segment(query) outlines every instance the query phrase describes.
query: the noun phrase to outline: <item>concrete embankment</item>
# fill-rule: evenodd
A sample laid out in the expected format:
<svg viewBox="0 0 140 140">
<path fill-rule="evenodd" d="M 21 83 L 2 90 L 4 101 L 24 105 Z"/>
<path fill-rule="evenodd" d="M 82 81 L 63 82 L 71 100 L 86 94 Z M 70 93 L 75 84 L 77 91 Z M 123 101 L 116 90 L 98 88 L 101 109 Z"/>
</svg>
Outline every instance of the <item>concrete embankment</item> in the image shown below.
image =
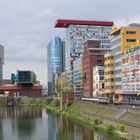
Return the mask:
<svg viewBox="0 0 140 140">
<path fill-rule="evenodd" d="M 74 114 L 78 114 L 86 118 L 93 119 L 100 119 L 102 120 L 104 124 L 111 124 L 115 126 L 118 126 L 119 123 L 124 124 L 126 128 L 126 132 L 130 134 L 131 135 L 135 135 L 140 136 L 140 111 L 138 108 L 137 110 L 130 108 L 132 109 L 125 108 L 125 107 L 110 105 L 105 105 L 95 104 L 91 102 L 79 101 L 77 101 L 68 107 L 66 111 L 70 112 Z"/>
</svg>

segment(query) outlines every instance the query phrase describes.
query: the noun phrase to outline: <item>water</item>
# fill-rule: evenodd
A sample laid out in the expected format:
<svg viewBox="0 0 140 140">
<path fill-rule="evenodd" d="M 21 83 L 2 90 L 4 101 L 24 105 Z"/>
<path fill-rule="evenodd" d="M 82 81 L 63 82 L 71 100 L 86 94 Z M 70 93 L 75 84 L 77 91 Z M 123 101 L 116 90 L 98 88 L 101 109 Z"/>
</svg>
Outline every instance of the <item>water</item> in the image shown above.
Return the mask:
<svg viewBox="0 0 140 140">
<path fill-rule="evenodd" d="M 90 127 L 83 125 L 78 124 L 72 121 L 61 116 L 58 116 L 46 110 L 47 109 L 20 107 L 22 108 L 0 108 L 0 140 L 120 140 L 117 136 L 109 135 L 107 133 L 91 129 Z"/>
</svg>

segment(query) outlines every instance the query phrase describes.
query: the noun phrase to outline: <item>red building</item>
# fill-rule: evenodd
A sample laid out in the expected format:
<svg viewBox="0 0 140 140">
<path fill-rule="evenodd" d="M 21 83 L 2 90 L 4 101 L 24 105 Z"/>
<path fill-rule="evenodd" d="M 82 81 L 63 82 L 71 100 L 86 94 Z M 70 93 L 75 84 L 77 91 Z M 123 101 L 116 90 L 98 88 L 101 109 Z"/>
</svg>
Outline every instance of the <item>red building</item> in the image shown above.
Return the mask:
<svg viewBox="0 0 140 140">
<path fill-rule="evenodd" d="M 104 54 L 110 50 L 108 49 L 100 48 L 100 40 L 88 40 L 84 42 L 84 51 L 82 60 L 83 62 L 83 76 L 84 80 L 83 85 L 83 96 L 86 97 L 93 97 L 93 67 L 96 66 L 104 66 Z"/>
<path fill-rule="evenodd" d="M 34 97 L 41 97 L 42 95 L 43 88 L 42 85 L 30 85 L 28 86 L 14 85 L 9 86 L 11 85 L 7 86 L 0 86 L 0 92 L 2 92 L 6 93 L 4 92 L 8 93 L 9 96 L 19 96 Z"/>
</svg>

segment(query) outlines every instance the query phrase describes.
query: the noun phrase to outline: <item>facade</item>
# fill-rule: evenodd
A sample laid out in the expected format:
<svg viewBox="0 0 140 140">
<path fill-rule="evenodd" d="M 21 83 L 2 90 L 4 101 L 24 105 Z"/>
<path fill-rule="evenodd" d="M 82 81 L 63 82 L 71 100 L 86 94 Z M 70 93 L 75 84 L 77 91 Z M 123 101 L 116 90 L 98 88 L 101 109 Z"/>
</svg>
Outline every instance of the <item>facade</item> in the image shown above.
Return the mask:
<svg viewBox="0 0 140 140">
<path fill-rule="evenodd" d="M 139 104 L 140 104 L 139 99 L 140 101 L 140 97 L 137 96 L 140 94 L 140 46 L 138 45 L 139 46 L 135 46 L 135 48 L 130 48 L 127 50 L 125 55 L 123 55 L 122 60 L 122 66 L 123 64 L 122 71 L 123 74 L 122 79 L 122 91 L 124 95 L 124 99 L 129 98 L 129 103 L 134 104 L 132 103 Z"/>
<path fill-rule="evenodd" d="M 93 97 L 98 97 L 102 95 L 103 93 L 104 95 L 104 66 L 97 66 L 93 67 Z"/>
<path fill-rule="evenodd" d="M 77 95 L 77 98 L 80 98 L 82 96 L 83 92 L 83 86 L 82 71 L 82 63 L 83 65 L 82 60 L 83 55 L 81 53 L 80 58 L 77 58 L 74 62 L 74 69 L 73 74 L 73 78 L 74 92 L 76 97 Z"/>
<path fill-rule="evenodd" d="M 2 85 L 3 75 L 3 71 L 4 57 L 4 48 L 1 44 L 0 46 L 0 85 Z"/>
<path fill-rule="evenodd" d="M 100 40 L 88 40 L 84 42 L 84 46 L 83 61 L 82 59 L 83 63 L 83 81 L 84 79 L 83 86 L 83 96 L 86 97 L 93 97 L 93 77 L 94 79 L 93 71 L 93 67 L 98 66 L 104 66 L 104 54 L 110 51 L 110 49 L 101 48 L 100 44 Z"/>
<path fill-rule="evenodd" d="M 81 90 L 79 91 L 82 92 L 82 87 L 81 82 L 82 84 L 81 71 L 81 62 L 82 64 L 81 59 L 82 56 L 80 54 L 80 57 L 76 59 L 73 63 L 73 81 L 74 89 L 77 89 L 75 90 L 77 93 L 77 90 Z M 109 36 L 108 38 L 103 39 L 105 38 L 99 39 L 98 39 L 100 42 L 100 48 L 109 49 L 110 49 L 111 44 L 111 40 Z M 79 84 L 80 82 L 80 86 Z"/>
<path fill-rule="evenodd" d="M 25 85 L 27 86 L 23 85 L 2 85 L 4 86 L 0 86 L 0 93 L 4 93 L 6 96 L 23 97 L 33 97 L 38 98 L 42 97 L 43 87 L 42 85 L 29 85 L 31 86 L 27 85 L 29 86 Z"/>
<path fill-rule="evenodd" d="M 138 48 L 136 53 L 136 51 L 130 51 L 133 50 L 140 44 L 140 24 L 131 24 L 126 27 L 116 28 L 116 29 L 112 31 L 111 36 L 112 34 L 113 38 L 111 42 L 111 53 L 106 54 L 106 58 L 105 62 L 106 66 L 105 68 L 105 72 L 112 73 L 111 75 L 105 76 L 105 87 L 106 87 L 105 92 L 108 93 L 112 93 L 119 96 L 120 95 L 124 96 L 127 94 L 128 96 L 126 97 L 131 97 L 131 95 L 135 94 L 139 91 L 136 92 L 138 85 L 135 83 L 133 83 L 134 79 L 134 73 L 138 73 L 138 68 L 135 67 L 138 67 L 139 66 L 137 62 L 139 61 L 135 59 L 135 55 L 137 56 L 139 53 Z M 112 65 L 107 65 L 109 62 L 110 61 Z M 128 89 L 133 89 L 133 93 L 131 90 Z M 112 57 L 114 58 L 110 59 L 112 55 Z M 111 72 L 114 70 L 114 73 Z M 108 85 L 110 85 L 111 86 L 106 86 Z M 133 65 L 132 63 L 133 61 Z M 114 84 L 115 82 L 115 86 Z"/>
<path fill-rule="evenodd" d="M 105 59 L 104 66 L 105 64 L 104 74 L 105 84 L 105 88 L 104 93 L 107 94 L 111 95 L 115 94 L 115 67 L 114 62 L 115 64 L 114 59 L 114 53 L 110 52 L 110 53 L 105 54 Z"/>
<path fill-rule="evenodd" d="M 65 56 L 64 55 L 64 44 L 65 46 L 64 41 L 63 43 L 59 37 L 54 37 L 50 43 L 49 44 L 47 48 L 47 58 L 48 64 L 47 62 L 48 68 L 48 94 L 54 93 L 55 91 L 56 81 L 58 77 L 64 70 L 64 64 L 65 66 L 64 60 Z"/>
<path fill-rule="evenodd" d="M 108 36 L 111 31 L 113 23 L 113 22 L 94 21 L 89 21 L 73 20 L 57 20 L 56 24 L 55 25 L 56 28 L 66 28 L 66 48 L 67 46 L 66 53 L 66 69 L 69 76 L 69 80 L 72 85 L 75 83 L 74 80 L 74 70 L 78 69 L 74 67 L 74 61 L 80 57 L 80 56 L 83 52 L 83 42 L 88 39 L 94 38 L 98 39 L 96 38 L 108 39 Z M 103 48 L 108 48 L 110 47 L 110 43 L 106 44 L 101 42 Z M 78 59 L 77 61 L 79 61 Z"/>
</svg>

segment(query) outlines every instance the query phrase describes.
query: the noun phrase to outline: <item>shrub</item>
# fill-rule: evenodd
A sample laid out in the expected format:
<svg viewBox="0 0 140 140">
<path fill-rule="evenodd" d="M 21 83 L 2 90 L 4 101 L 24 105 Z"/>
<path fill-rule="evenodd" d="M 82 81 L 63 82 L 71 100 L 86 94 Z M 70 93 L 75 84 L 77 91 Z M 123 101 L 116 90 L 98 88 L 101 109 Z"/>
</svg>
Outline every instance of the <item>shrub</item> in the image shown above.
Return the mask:
<svg viewBox="0 0 140 140">
<path fill-rule="evenodd" d="M 126 131 L 125 130 L 125 125 L 123 124 L 119 124 L 118 126 L 118 130 L 122 132 Z"/>
<path fill-rule="evenodd" d="M 93 124 L 97 126 L 97 125 L 102 124 L 102 120 L 95 119 L 93 123 Z"/>
<path fill-rule="evenodd" d="M 0 98 L 0 106 L 4 106 L 3 105 L 5 106 L 7 102 L 7 99 L 5 98 Z"/>
<path fill-rule="evenodd" d="M 108 132 L 114 132 L 115 128 L 115 127 L 111 125 L 107 125 L 106 127 Z"/>
</svg>

